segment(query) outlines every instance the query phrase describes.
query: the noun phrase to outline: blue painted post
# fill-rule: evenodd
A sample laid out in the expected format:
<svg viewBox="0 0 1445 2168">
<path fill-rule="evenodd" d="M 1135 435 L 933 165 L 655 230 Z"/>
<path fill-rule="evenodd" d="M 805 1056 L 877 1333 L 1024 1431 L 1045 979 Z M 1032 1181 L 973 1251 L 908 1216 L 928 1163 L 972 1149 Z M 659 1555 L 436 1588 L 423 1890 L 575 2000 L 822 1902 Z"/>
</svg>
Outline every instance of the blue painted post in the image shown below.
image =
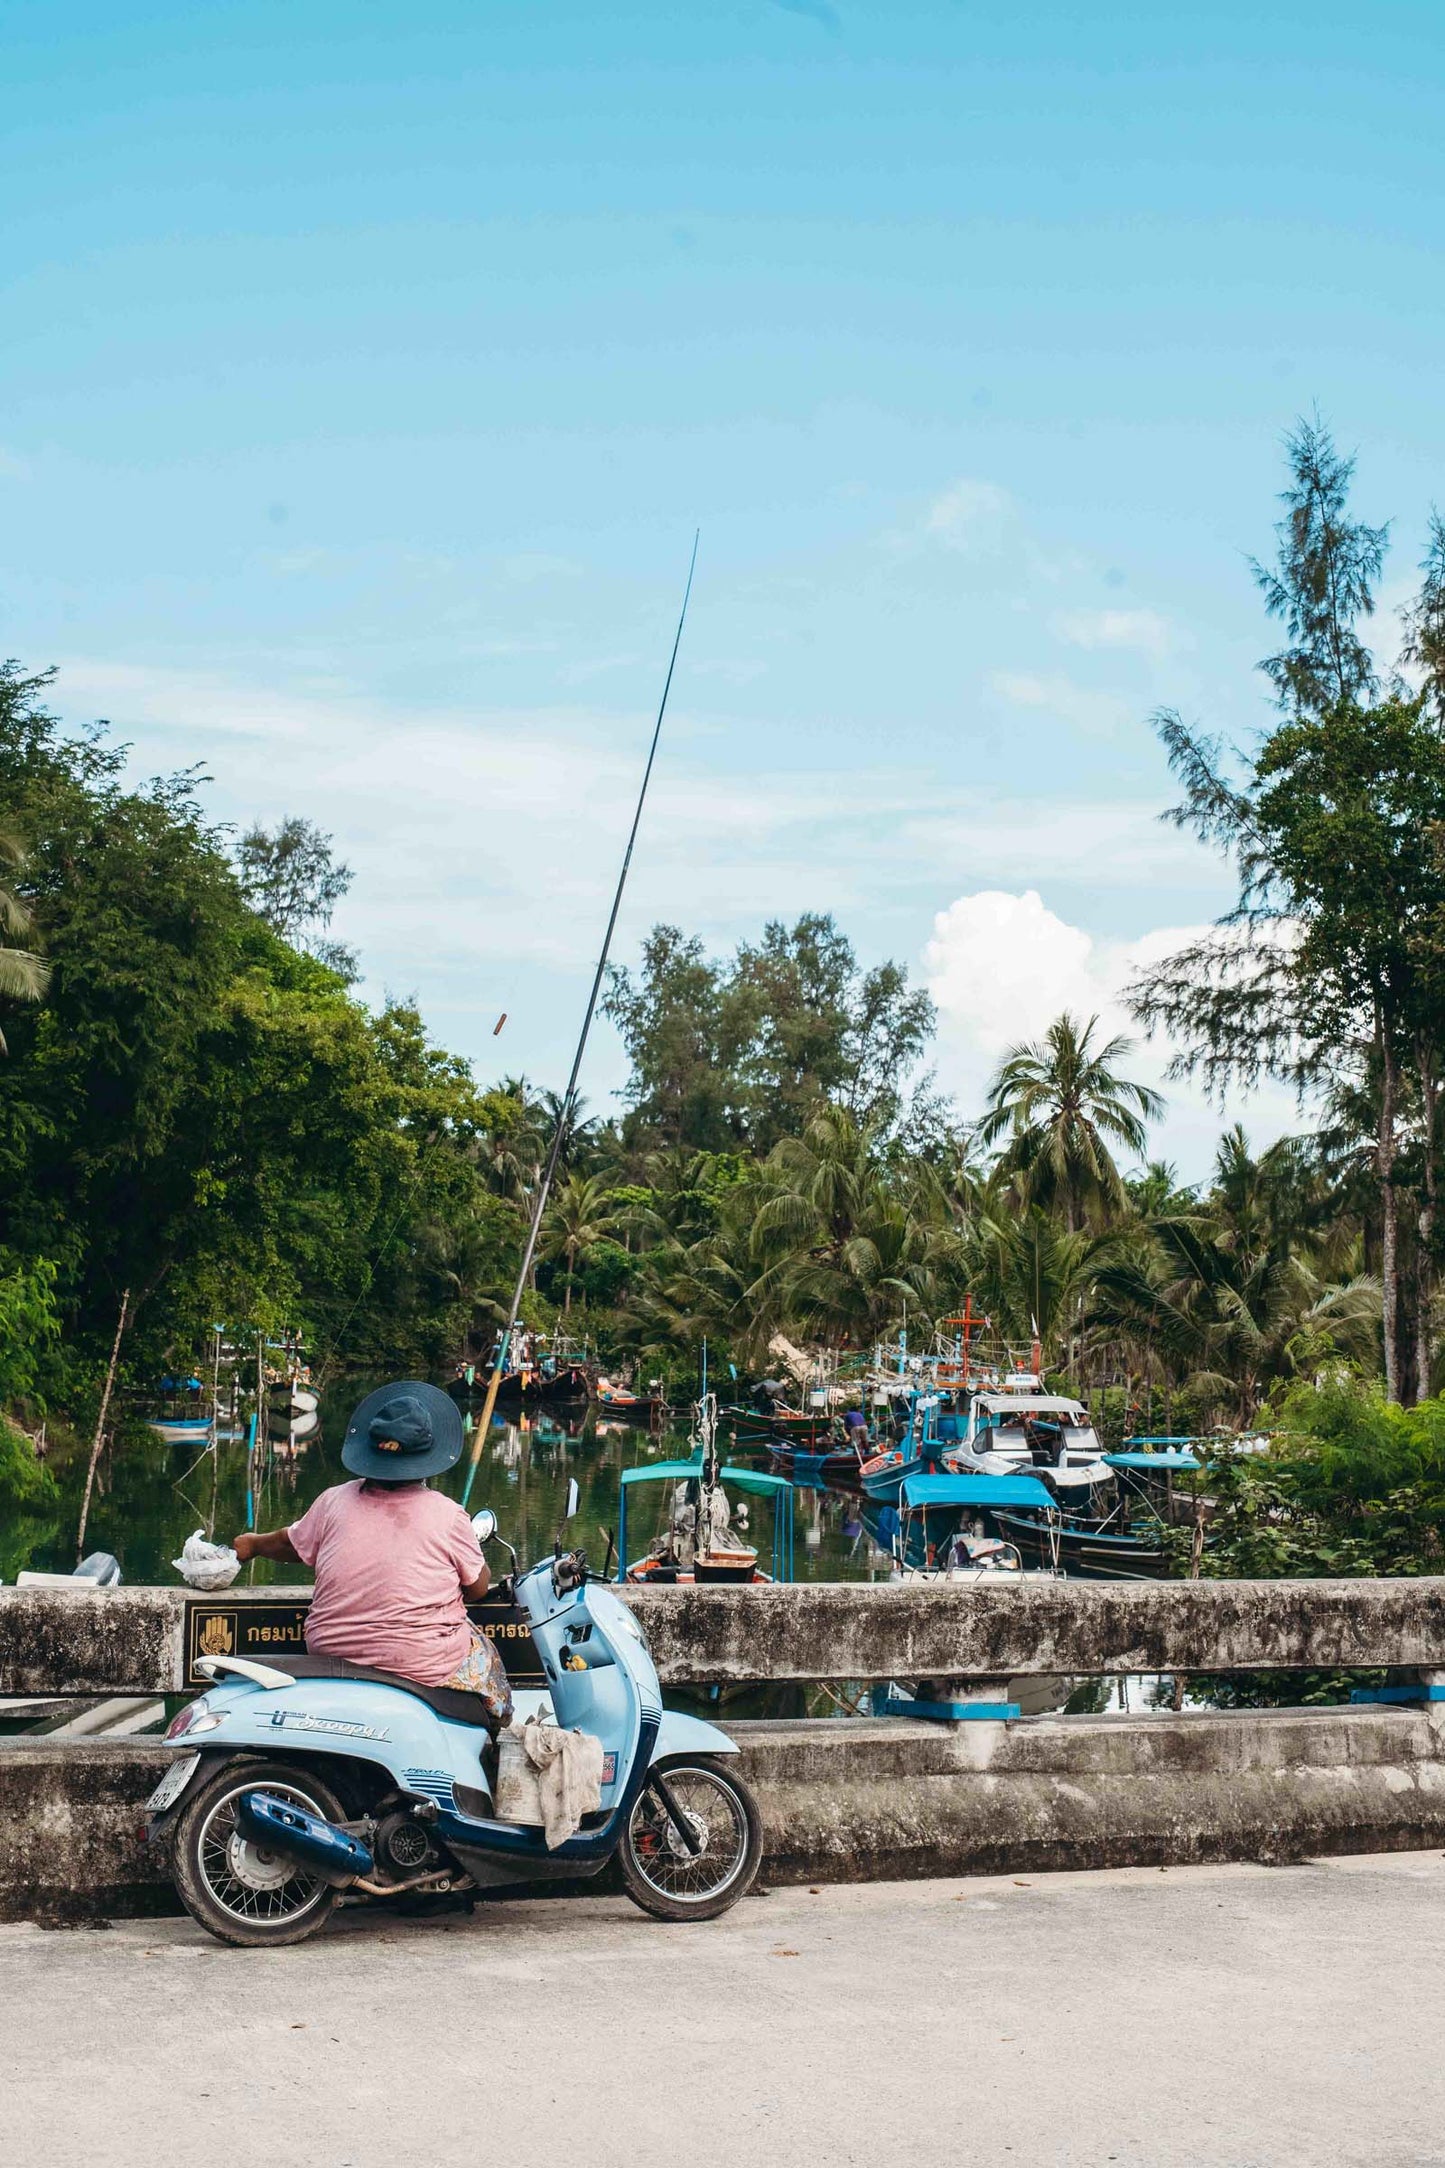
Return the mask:
<svg viewBox="0 0 1445 2168">
<path fill-rule="evenodd" d="M 254 1462 L 254 1452 L 258 1423 L 258 1412 L 253 1412 L 249 1422 L 247 1445 L 247 1469 L 246 1524 L 248 1531 L 255 1529 Z"/>
</svg>

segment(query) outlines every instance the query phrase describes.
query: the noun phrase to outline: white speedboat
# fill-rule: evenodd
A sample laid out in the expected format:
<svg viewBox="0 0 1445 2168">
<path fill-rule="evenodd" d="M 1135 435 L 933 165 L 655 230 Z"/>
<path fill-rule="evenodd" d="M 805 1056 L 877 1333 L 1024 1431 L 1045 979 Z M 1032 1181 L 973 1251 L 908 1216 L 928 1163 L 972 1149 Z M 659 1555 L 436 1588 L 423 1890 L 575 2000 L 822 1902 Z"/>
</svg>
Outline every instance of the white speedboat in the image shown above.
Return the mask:
<svg viewBox="0 0 1445 2168">
<path fill-rule="evenodd" d="M 975 1392 L 971 1397 L 960 1440 L 945 1451 L 944 1465 L 955 1472 L 997 1476 L 1030 1473 L 1046 1484 L 1065 1513 L 1092 1519 L 1108 1513 L 1117 1485 L 1086 1408 L 1077 1400 L 1042 1392 L 1030 1378 L 1025 1390 Z"/>
</svg>

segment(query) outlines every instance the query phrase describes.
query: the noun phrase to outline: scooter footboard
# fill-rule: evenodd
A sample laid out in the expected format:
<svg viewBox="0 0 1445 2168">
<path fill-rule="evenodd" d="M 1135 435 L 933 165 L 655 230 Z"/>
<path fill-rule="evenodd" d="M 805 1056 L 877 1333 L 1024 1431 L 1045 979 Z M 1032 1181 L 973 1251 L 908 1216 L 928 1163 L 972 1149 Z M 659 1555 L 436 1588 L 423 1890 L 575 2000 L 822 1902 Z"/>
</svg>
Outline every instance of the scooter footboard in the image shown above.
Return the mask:
<svg viewBox="0 0 1445 2168">
<path fill-rule="evenodd" d="M 733 1756 L 740 1752 L 735 1742 L 714 1725 L 690 1715 L 664 1710 L 651 1758 L 653 1764 L 681 1755 Z"/>
</svg>

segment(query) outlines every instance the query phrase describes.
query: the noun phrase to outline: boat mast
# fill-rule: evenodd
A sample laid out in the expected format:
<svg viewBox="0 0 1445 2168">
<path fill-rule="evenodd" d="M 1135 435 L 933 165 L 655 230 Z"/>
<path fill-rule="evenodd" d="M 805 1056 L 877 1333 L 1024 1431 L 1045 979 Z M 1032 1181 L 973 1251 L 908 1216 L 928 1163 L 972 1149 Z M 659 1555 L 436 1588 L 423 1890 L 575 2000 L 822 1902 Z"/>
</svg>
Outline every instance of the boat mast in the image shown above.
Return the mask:
<svg viewBox="0 0 1445 2168">
<path fill-rule="evenodd" d="M 483 1411 L 476 1430 L 462 1496 L 463 1508 L 468 1504 L 483 1446 L 486 1440 L 533 1261 L 545 1209 L 564 1138 L 574 1111 L 578 1078 L 606 967 L 650 780 L 685 621 L 700 537 L 695 533 L 682 606 L 634 816 L 566 1090 L 561 1103 L 544 1171 L 536 1194 L 530 1226 L 508 1316 L 494 1362 Z"/>
</svg>

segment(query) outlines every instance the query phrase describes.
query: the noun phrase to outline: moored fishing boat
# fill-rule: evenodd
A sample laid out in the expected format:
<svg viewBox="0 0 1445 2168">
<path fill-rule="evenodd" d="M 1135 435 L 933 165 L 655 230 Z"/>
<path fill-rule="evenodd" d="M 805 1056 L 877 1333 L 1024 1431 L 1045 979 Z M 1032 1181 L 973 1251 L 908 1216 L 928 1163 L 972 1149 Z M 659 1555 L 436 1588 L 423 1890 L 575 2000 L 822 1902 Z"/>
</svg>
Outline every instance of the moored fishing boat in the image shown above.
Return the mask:
<svg viewBox="0 0 1445 2168">
<path fill-rule="evenodd" d="M 784 1476 L 719 1464 L 716 1447 L 716 1405 L 706 1393 L 698 1407 L 697 1446 L 688 1459 L 642 1465 L 622 1471 L 619 1490 L 618 1579 L 654 1583 L 764 1582 L 792 1580 L 794 1556 L 792 1486 Z M 628 1507 L 643 1486 L 671 1485 L 663 1521 L 648 1552 L 629 1561 Z M 771 1502 L 773 1514 L 771 1572 L 760 1566 L 758 1550 L 735 1527 L 729 1489 Z"/>
<path fill-rule="evenodd" d="M 856 1432 L 848 1444 L 823 1450 L 806 1447 L 791 1441 L 773 1443 L 771 1451 L 773 1469 L 799 1485 L 858 1493 L 862 1488 L 862 1468 L 864 1461 L 873 1457 L 874 1447 L 864 1432 Z"/>
<path fill-rule="evenodd" d="M 448 1388 L 453 1397 L 462 1402 L 488 1394 L 497 1360 L 505 1362 L 493 1399 L 511 1406 L 540 1404 L 579 1405 L 590 1399 L 596 1370 L 585 1349 L 561 1334 L 554 1336 L 518 1331 L 495 1344 L 486 1363 L 460 1363 Z"/>
<path fill-rule="evenodd" d="M 968 1581 L 999 1573 L 1023 1575 L 1026 1563 L 1017 1546 L 997 1533 L 990 1521 L 1001 1506 L 1034 1511 L 1045 1517 L 1044 1526 L 1057 1518 L 1049 1492 L 1031 1476 L 966 1476 L 944 1473 L 912 1475 L 904 1479 L 896 1506 L 864 1506 L 864 1517 L 878 1547 L 890 1553 L 894 1579 Z"/>
<path fill-rule="evenodd" d="M 1175 1477 L 1200 1473 L 1204 1465 L 1193 1453 L 1177 1451 L 1126 1450 L 1103 1456 L 1120 1484 L 1118 1499 L 1109 1514 L 1092 1519 L 1066 1513 L 1056 1516 L 1047 1527 L 1032 1515 L 1006 1508 L 991 1515 L 1000 1532 L 1017 1545 L 1026 1560 L 1042 1561 L 1046 1553 L 1066 1574 L 1080 1579 L 1167 1579 L 1178 1570 L 1177 1553 L 1163 1539 L 1172 1518 L 1172 1484 Z M 1142 1520 L 1133 1516 L 1142 1507 Z"/>
<path fill-rule="evenodd" d="M 789 1441 L 806 1446 L 816 1446 L 831 1435 L 832 1425 L 826 1409 L 810 1410 L 793 1408 L 780 1399 L 764 1399 L 766 1381 L 755 1404 L 730 1404 L 719 1409 L 719 1427 L 737 1444 Z"/>
<path fill-rule="evenodd" d="M 666 1398 L 659 1392 L 639 1395 L 602 1377 L 597 1380 L 596 1401 L 599 1413 L 615 1420 L 640 1421 L 655 1425 L 662 1423 L 670 1411 Z"/>
<path fill-rule="evenodd" d="M 1022 1389 L 970 1393 L 966 1412 L 957 1413 L 949 1427 L 960 1433 L 942 1457 L 953 1472 L 1004 1475 L 1029 1469 L 1045 1483 L 1065 1511 L 1098 1519 L 1108 1512 L 1118 1492 L 1115 1479 L 1087 1411 L 1077 1400 L 1039 1390 L 1036 1376 L 1021 1380 Z"/>
<path fill-rule="evenodd" d="M 1112 1531 L 1094 1522 L 1079 1522 L 1064 1514 L 1049 1528 L 1030 1514 L 997 1509 L 991 1517 L 1001 1533 L 1017 1547 L 1026 1564 L 1055 1563 L 1067 1577 L 1111 1580 L 1168 1579 L 1173 1569 L 1168 1555 L 1158 1543 L 1130 1533 Z"/>
<path fill-rule="evenodd" d="M 934 1392 L 914 1390 L 910 1395 L 905 1428 L 898 1444 L 886 1447 L 860 1462 L 859 1479 L 863 1492 L 874 1501 L 896 1504 L 904 1481 L 911 1476 L 941 1471 L 945 1446 L 939 1428 L 940 1395 Z"/>
<path fill-rule="evenodd" d="M 173 1444 L 205 1446 L 211 1440 L 213 1425 L 211 1415 L 203 1415 L 178 1417 L 164 1416 L 148 1418 L 148 1427 L 165 1442 Z"/>
</svg>

